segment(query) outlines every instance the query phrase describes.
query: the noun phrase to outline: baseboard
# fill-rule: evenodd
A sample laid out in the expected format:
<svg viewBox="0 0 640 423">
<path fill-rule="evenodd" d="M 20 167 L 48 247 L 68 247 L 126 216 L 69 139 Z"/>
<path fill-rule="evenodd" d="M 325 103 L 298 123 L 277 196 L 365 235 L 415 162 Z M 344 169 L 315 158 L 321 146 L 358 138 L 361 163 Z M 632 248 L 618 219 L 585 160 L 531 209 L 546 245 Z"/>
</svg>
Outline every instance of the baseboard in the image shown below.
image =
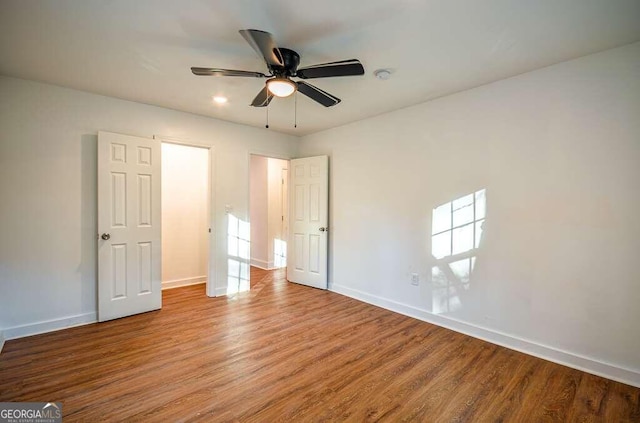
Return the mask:
<svg viewBox="0 0 640 423">
<path fill-rule="evenodd" d="M 92 312 L 63 318 L 44 321 L 4 329 L 4 339 L 8 340 L 55 331 L 97 322 L 97 312 Z"/>
<path fill-rule="evenodd" d="M 266 261 L 252 258 L 250 261 L 250 265 L 264 270 L 270 270 L 268 266 L 268 262 Z"/>
<path fill-rule="evenodd" d="M 252 259 L 251 258 L 250 263 L 251 266 L 259 268 L 263 270 L 274 270 L 279 268 L 280 267 L 276 267 L 274 262 L 272 261 L 267 262 L 262 260 Z M 287 266 L 282 266 L 285 267 Z"/>
<path fill-rule="evenodd" d="M 534 342 L 501 332 L 471 324 L 452 318 L 431 313 L 421 309 L 334 283 L 330 286 L 331 291 L 414 318 L 421 320 L 495 344 L 556 363 L 640 388 L 640 372 L 635 370 L 625 368 Z"/>
<path fill-rule="evenodd" d="M 226 287 L 222 287 L 220 288 L 216 288 L 215 291 L 215 295 L 216 297 L 220 296 L 224 296 L 227 295 L 227 289 Z"/>
<path fill-rule="evenodd" d="M 162 282 L 162 290 L 170 289 L 175 288 L 186 286 L 194 285 L 204 283 L 208 280 L 206 275 L 204 276 L 200 276 L 189 278 L 180 279 L 169 281 Z"/>
<path fill-rule="evenodd" d="M 5 342 L 4 333 L 3 331 L 0 331 L 0 353 L 1 353 Z"/>
</svg>

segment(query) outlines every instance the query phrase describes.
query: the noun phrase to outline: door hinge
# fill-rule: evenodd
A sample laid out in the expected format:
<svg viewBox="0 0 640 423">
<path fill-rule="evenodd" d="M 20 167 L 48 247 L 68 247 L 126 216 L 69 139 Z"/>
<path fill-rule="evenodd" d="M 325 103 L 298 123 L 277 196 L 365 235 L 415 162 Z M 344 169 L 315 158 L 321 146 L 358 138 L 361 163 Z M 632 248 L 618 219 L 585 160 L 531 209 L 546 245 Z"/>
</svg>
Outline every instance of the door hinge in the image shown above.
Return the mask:
<svg viewBox="0 0 640 423">
<path fill-rule="evenodd" d="M 209 227 L 208 232 L 211 233 L 211 228 L 210 229 Z"/>
</svg>

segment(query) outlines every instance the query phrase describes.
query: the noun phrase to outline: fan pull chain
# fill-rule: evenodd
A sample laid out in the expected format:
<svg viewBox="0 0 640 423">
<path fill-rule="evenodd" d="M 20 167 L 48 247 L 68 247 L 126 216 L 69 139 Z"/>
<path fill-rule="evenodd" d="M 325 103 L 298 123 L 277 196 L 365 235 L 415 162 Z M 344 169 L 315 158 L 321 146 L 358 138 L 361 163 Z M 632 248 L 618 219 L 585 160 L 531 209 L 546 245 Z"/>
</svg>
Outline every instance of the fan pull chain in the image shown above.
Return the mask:
<svg viewBox="0 0 640 423">
<path fill-rule="evenodd" d="M 294 100 L 295 104 L 294 109 L 294 128 L 297 128 L 297 89 L 294 95 Z"/>
<path fill-rule="evenodd" d="M 266 123 L 265 128 L 269 129 L 269 104 L 267 104 L 266 109 Z"/>
</svg>

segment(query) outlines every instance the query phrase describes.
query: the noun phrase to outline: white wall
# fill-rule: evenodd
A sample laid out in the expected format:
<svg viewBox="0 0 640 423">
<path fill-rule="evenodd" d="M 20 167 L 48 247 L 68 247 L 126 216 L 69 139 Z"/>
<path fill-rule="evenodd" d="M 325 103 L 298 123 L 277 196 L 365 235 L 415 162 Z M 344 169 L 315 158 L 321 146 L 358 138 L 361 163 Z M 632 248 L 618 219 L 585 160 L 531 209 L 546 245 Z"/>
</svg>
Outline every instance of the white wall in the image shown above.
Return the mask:
<svg viewBox="0 0 640 423">
<path fill-rule="evenodd" d="M 162 278 L 163 287 L 172 287 L 206 281 L 207 276 L 209 227 L 208 203 L 209 199 L 209 149 L 168 143 L 162 143 Z"/>
<path fill-rule="evenodd" d="M 248 222 L 249 151 L 260 151 L 277 156 L 290 157 L 295 151 L 297 138 L 267 130 L 249 127 L 204 117 L 24 80 L 2 77 L 0 81 L 0 137 L 0 264 L 0 326 L 7 338 L 94 320 L 96 309 L 96 234 L 96 147 L 98 130 L 148 137 L 157 135 L 175 138 L 190 142 L 215 146 L 214 178 L 216 182 L 213 202 L 215 218 L 214 232 L 216 247 L 215 268 L 217 293 L 226 293 L 227 273 L 227 218 L 224 205 L 231 205 L 231 214 Z"/>
<path fill-rule="evenodd" d="M 250 172 L 250 211 L 251 233 L 251 265 L 259 267 L 264 269 L 268 269 L 269 254 L 268 245 L 268 158 L 263 156 L 255 155 L 251 155 Z"/>
<path fill-rule="evenodd" d="M 640 386 L 640 269 L 636 263 L 640 244 L 640 43 L 578 59 L 302 138 L 301 156 L 327 154 L 331 156 L 330 286 L 333 290 L 577 367 Z M 479 249 L 469 252 L 477 258 L 469 283 L 449 288 L 450 311 L 442 313 L 442 279 L 432 280 L 432 268 L 439 264 L 431 255 L 431 213 L 435 207 L 481 189 L 486 189 L 487 207 L 484 233 Z M 420 286 L 410 285 L 410 273 L 420 275 Z"/>
</svg>

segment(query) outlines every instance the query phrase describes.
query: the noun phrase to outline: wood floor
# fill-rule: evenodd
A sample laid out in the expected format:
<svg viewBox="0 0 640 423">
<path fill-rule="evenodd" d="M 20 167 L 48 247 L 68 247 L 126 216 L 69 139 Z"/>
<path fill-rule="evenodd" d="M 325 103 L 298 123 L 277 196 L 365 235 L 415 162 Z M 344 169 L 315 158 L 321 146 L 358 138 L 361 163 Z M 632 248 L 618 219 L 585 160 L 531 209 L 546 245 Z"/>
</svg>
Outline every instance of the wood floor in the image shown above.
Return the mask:
<svg viewBox="0 0 640 423">
<path fill-rule="evenodd" d="M 0 358 L 0 401 L 62 401 L 65 421 L 148 421 L 152 422 L 193 421 L 291 422 L 306 421 L 363 421 L 583 422 L 599 421 L 608 422 L 640 421 L 640 390 L 503 348 L 335 294 L 286 282 L 282 270 L 274 273 L 252 269 L 253 290 L 233 297 L 206 298 L 203 285 L 165 291 L 163 310 L 100 324 L 95 324 L 7 342 Z"/>
</svg>

